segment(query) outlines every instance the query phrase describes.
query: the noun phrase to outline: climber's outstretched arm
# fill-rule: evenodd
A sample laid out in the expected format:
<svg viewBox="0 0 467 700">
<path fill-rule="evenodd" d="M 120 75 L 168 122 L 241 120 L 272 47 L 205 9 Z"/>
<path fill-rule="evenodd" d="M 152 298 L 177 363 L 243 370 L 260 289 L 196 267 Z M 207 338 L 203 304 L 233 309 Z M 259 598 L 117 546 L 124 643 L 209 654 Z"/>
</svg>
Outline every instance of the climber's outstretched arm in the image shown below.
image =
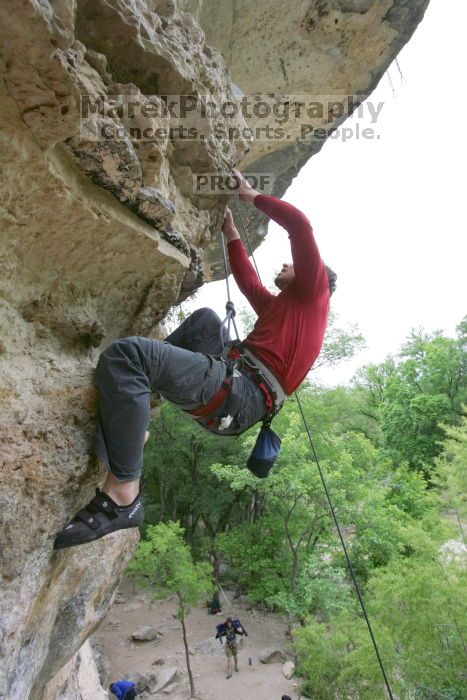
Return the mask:
<svg viewBox="0 0 467 700">
<path fill-rule="evenodd" d="M 262 194 L 255 190 L 251 186 L 239 171 L 233 170 L 239 182 L 238 194 L 243 201 L 247 201 L 265 213 L 288 232 L 290 241 L 297 290 L 302 298 L 312 300 L 317 298 L 328 289 L 328 282 L 326 270 L 316 243 L 311 225 L 307 217 L 298 209 L 292 205 L 278 198 L 271 195 Z"/>
<path fill-rule="evenodd" d="M 236 229 L 230 209 L 227 206 L 223 226 L 223 233 L 228 243 L 229 260 L 233 276 L 240 290 L 250 303 L 256 313 L 260 314 L 266 305 L 273 296 L 262 284 L 256 272 L 251 263 L 237 229 Z"/>
</svg>

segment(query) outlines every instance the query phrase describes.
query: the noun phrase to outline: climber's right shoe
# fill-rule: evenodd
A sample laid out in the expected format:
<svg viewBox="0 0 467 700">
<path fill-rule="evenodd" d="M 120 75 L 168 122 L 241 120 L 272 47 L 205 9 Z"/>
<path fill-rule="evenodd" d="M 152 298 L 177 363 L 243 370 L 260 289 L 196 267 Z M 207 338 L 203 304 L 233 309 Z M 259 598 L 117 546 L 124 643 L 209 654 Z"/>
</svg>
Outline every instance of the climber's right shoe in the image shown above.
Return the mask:
<svg viewBox="0 0 467 700">
<path fill-rule="evenodd" d="M 118 505 L 105 493 L 97 489 L 95 497 L 82 509 L 74 517 L 57 536 L 54 543 L 54 550 L 62 549 L 94 541 L 114 531 L 137 527 L 142 524 L 144 515 L 143 501 L 140 493 L 131 504 L 124 506 Z"/>
</svg>

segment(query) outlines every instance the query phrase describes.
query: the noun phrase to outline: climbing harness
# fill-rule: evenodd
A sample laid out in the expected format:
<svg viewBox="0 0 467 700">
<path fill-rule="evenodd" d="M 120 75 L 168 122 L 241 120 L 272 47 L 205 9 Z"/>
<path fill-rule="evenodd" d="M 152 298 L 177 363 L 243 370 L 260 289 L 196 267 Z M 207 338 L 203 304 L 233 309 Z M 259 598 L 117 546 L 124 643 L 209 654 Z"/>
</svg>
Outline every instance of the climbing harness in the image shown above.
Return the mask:
<svg viewBox="0 0 467 700">
<path fill-rule="evenodd" d="M 206 428 L 210 429 L 215 427 L 219 413 L 226 402 L 229 396 L 233 381 L 233 367 L 232 363 L 227 363 L 227 372 L 220 388 L 214 395 L 208 403 L 197 408 L 186 411 Z"/>
<path fill-rule="evenodd" d="M 346 561 L 357 596 L 369 633 L 375 653 L 384 681 L 390 700 L 394 699 L 378 647 L 360 590 L 341 530 L 329 490 L 314 445 L 312 438 L 311 431 L 309 427 L 297 392 L 294 392 L 294 394 L 309 441 L 312 453 L 318 469 L 319 474 L 336 529 L 343 549 Z M 241 222 L 244 234 L 258 277 L 261 281 L 246 227 L 241 216 L 237 201 L 234 200 L 238 216 Z M 225 262 L 226 280 L 227 278 L 227 263 L 225 258 Z M 224 247 L 224 257 L 225 255 L 225 245 Z"/>
<path fill-rule="evenodd" d="M 285 391 L 275 376 L 263 362 L 257 357 L 240 341 L 234 341 L 228 355 L 231 358 L 240 360 L 240 366 L 243 371 L 252 376 L 255 381 L 263 392 L 265 396 L 265 400 L 268 411 L 269 422 L 279 412 L 287 396 Z"/>
</svg>

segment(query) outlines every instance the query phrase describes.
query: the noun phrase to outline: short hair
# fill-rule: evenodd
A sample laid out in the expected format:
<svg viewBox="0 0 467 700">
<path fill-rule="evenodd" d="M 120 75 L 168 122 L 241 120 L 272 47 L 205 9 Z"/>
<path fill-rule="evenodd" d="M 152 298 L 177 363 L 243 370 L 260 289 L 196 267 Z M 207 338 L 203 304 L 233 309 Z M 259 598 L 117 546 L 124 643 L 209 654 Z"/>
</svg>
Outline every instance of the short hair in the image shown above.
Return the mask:
<svg viewBox="0 0 467 700">
<path fill-rule="evenodd" d="M 282 700 L 291 700 L 291 697 L 287 695 L 283 695 L 281 699 Z"/>
<path fill-rule="evenodd" d="M 231 617 L 227 617 L 226 622 L 226 623 L 231 622 L 232 622 L 232 618 Z"/>
<path fill-rule="evenodd" d="M 326 270 L 328 278 L 329 290 L 331 295 L 333 294 L 336 288 L 337 274 L 327 265 L 325 265 Z"/>
</svg>

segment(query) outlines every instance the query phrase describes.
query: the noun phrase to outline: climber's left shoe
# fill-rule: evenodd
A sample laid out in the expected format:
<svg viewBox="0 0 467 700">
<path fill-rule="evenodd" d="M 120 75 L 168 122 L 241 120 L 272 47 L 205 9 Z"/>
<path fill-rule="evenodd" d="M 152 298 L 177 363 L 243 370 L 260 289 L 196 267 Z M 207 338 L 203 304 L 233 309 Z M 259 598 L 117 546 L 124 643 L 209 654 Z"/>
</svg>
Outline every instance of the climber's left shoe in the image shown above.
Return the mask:
<svg viewBox="0 0 467 700">
<path fill-rule="evenodd" d="M 82 509 L 74 517 L 57 536 L 54 543 L 54 550 L 62 549 L 94 541 L 114 531 L 137 527 L 142 524 L 144 515 L 143 501 L 140 493 L 131 504 L 124 506 L 118 505 L 105 493 L 97 489 L 95 497 Z"/>
</svg>

